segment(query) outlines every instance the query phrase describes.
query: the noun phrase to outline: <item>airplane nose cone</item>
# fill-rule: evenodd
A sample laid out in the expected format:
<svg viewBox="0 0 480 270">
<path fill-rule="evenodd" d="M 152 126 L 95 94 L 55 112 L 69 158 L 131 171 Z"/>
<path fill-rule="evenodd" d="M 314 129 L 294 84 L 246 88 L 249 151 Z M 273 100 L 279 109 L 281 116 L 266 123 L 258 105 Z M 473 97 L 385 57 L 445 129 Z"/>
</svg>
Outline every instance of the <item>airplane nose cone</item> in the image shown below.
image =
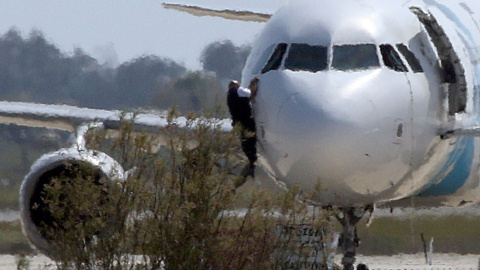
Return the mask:
<svg viewBox="0 0 480 270">
<path fill-rule="evenodd" d="M 284 145 L 284 161 L 290 169 L 288 173 L 298 179 L 309 179 L 315 181 L 342 182 L 342 180 L 350 179 L 363 170 L 368 170 L 372 165 L 372 160 L 376 156 L 378 140 L 378 116 L 372 103 L 365 99 L 352 102 L 343 99 L 342 105 L 315 99 L 297 94 L 293 94 L 285 103 L 280 110 L 277 120 L 279 139 L 279 143 Z M 311 185 L 317 184 L 311 181 Z M 285 176 L 290 179 L 290 175 Z M 312 175 L 316 177 L 311 179 Z"/>
<path fill-rule="evenodd" d="M 398 109 L 403 100 L 385 100 L 386 91 L 375 91 L 374 82 L 378 72 L 372 71 L 350 83 L 326 77 L 318 79 L 323 75 L 311 74 L 312 80 L 305 82 L 305 76 L 296 79 L 296 85 L 287 80 L 277 83 L 274 90 L 260 89 L 256 107 L 256 120 L 260 149 L 265 155 L 278 180 L 285 182 L 288 187 L 298 183 L 305 190 L 312 190 L 320 184 L 322 192 L 322 200 L 340 205 L 342 200 L 337 194 L 348 197 L 349 203 L 355 203 L 361 199 L 363 203 L 369 203 L 370 199 L 391 187 L 388 179 L 403 177 L 408 166 L 408 159 L 402 151 L 401 138 L 395 138 L 404 136 L 403 119 L 407 119 L 403 110 Z M 392 111 L 402 112 L 398 120 L 392 115 Z M 398 145 L 395 139 L 400 139 Z M 402 94 L 407 98 L 409 94 Z"/>
</svg>

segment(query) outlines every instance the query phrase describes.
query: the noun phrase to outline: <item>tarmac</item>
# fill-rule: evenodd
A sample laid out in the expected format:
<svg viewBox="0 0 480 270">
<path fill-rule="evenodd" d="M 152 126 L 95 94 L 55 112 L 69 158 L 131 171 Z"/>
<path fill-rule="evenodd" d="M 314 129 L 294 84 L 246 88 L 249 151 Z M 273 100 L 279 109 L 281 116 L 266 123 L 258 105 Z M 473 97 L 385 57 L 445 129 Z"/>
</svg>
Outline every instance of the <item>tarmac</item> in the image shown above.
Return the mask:
<svg viewBox="0 0 480 270">
<path fill-rule="evenodd" d="M 433 254 L 431 257 L 431 264 L 427 264 L 424 254 L 399 254 L 401 255 L 389 256 L 357 256 L 357 264 L 362 263 L 366 264 L 370 270 L 480 270 L 480 255 L 478 254 L 465 255 L 451 254 Z M 54 262 L 42 255 L 30 257 L 28 255 L 25 260 L 28 260 L 30 270 L 56 269 Z M 19 260 L 19 256 L 9 255 L 0 255 L 0 269 L 5 270 L 16 270 Z M 341 255 L 336 255 L 335 260 L 336 264 L 340 264 Z"/>
</svg>

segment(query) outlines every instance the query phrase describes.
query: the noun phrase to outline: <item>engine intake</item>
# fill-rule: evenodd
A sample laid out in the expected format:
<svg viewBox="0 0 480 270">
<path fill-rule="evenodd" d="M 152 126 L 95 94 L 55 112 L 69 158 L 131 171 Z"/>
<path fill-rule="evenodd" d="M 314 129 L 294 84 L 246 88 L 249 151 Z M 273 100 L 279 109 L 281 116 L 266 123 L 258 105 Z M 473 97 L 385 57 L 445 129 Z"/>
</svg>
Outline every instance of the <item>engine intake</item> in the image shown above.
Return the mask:
<svg viewBox="0 0 480 270">
<path fill-rule="evenodd" d="M 63 179 L 63 181 L 72 181 L 82 179 L 88 179 L 94 183 L 99 184 L 104 181 L 111 182 L 117 180 L 122 180 L 124 176 L 124 171 L 120 164 L 109 156 L 101 152 L 86 150 L 79 150 L 75 148 L 66 148 L 44 155 L 33 164 L 30 171 L 25 178 L 20 189 L 20 204 L 22 228 L 30 243 L 47 256 L 54 257 L 51 248 L 51 239 L 45 234 L 45 230 L 39 228 L 52 227 L 55 223 L 57 228 L 61 228 L 68 231 L 68 224 L 63 224 L 64 220 L 59 219 L 54 217 L 50 211 L 46 210 L 45 196 L 46 186 L 52 184 L 54 179 Z M 68 194 L 64 194 L 61 196 L 68 196 Z"/>
</svg>

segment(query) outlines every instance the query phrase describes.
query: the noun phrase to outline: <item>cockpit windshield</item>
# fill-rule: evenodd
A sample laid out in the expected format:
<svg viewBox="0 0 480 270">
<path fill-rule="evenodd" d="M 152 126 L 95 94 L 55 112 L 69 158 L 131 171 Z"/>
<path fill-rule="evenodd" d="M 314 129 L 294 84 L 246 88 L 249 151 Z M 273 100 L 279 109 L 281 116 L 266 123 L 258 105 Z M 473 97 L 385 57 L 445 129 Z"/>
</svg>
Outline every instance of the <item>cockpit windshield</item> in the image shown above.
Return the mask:
<svg viewBox="0 0 480 270">
<path fill-rule="evenodd" d="M 380 47 L 381 54 L 385 65 L 389 68 L 398 72 L 407 72 L 408 70 L 407 68 L 401 59 L 399 55 L 391 45 L 387 44 L 381 44 Z"/>
<path fill-rule="evenodd" d="M 255 74 L 262 73 L 266 73 L 273 70 L 284 69 L 295 71 L 319 72 L 330 69 L 344 71 L 355 71 L 376 68 L 380 68 L 380 58 L 386 67 L 396 72 L 409 72 L 409 69 L 398 53 L 394 46 L 387 44 L 382 44 L 378 46 L 374 44 L 351 44 L 333 45 L 331 50 L 326 46 L 301 43 L 280 43 L 272 45 L 266 49 L 254 68 Z M 412 52 L 403 44 L 397 44 L 396 47 L 406 60 L 408 64 L 413 72 L 423 72 L 421 65 Z M 331 64 L 329 67 L 329 60 L 331 57 Z M 378 49 L 381 54 L 379 58 Z"/>
<path fill-rule="evenodd" d="M 282 62 L 283 57 L 287 49 L 287 44 L 283 43 L 279 43 L 276 47 L 272 55 L 266 64 L 261 71 L 262 74 L 267 72 L 271 70 L 277 70 L 280 66 Z"/>
<path fill-rule="evenodd" d="M 332 68 L 343 71 L 365 69 L 380 67 L 379 59 L 377 53 L 376 46 L 373 44 L 362 44 L 358 45 L 337 45 L 333 46 L 333 51 Z"/>
<path fill-rule="evenodd" d="M 402 44 L 397 44 L 397 47 L 398 49 L 403 55 L 404 56 L 414 72 L 416 73 L 423 72 L 423 69 L 418 60 L 413 53 L 413 52 L 410 51 L 406 45 Z"/>
<path fill-rule="evenodd" d="M 291 44 L 285 63 L 285 68 L 290 70 L 297 71 L 305 71 L 316 72 L 321 71 L 327 69 L 328 65 L 327 63 L 328 51 L 327 47 L 323 46 L 314 46 L 306 44 L 297 44 L 293 43 L 295 44 Z"/>
</svg>

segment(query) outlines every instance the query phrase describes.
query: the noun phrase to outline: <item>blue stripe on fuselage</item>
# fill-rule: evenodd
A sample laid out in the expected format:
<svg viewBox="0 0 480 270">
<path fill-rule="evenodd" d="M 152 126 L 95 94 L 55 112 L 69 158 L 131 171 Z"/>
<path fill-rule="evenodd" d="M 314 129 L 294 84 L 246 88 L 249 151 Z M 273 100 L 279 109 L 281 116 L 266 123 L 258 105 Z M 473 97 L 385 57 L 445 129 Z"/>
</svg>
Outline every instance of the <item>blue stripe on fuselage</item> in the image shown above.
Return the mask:
<svg viewBox="0 0 480 270">
<path fill-rule="evenodd" d="M 454 149 L 450 154 L 446 163 L 435 177 L 433 177 L 431 183 L 436 183 L 419 194 L 420 197 L 436 196 L 449 195 L 453 194 L 465 184 L 470 175 L 474 160 L 475 138 L 467 138 L 459 138 Z M 480 85 L 476 85 L 474 88 L 474 101 L 475 112 L 478 112 L 480 92 Z M 477 122 L 480 122 L 480 116 L 477 115 Z M 452 168 L 452 171 L 448 171 Z"/>
<path fill-rule="evenodd" d="M 430 5 L 435 6 L 444 13 L 445 16 L 457 25 L 458 29 L 460 29 L 464 34 L 468 36 L 470 44 L 471 43 L 475 42 L 474 41 L 471 31 L 465 25 L 458 16 L 458 15 L 453 12 L 450 8 L 444 5 L 431 0 L 425 0 L 426 3 Z"/>
<path fill-rule="evenodd" d="M 439 173 L 433 178 L 433 182 L 438 184 L 434 185 L 418 195 L 418 196 L 423 197 L 434 196 L 449 195 L 454 193 L 464 185 L 470 174 L 474 152 L 474 138 L 462 138 L 455 144 L 457 144 L 454 150 L 450 155 L 447 162 Z M 450 172 L 447 171 L 452 168 Z M 446 177 L 442 179 L 443 175 Z"/>
</svg>

